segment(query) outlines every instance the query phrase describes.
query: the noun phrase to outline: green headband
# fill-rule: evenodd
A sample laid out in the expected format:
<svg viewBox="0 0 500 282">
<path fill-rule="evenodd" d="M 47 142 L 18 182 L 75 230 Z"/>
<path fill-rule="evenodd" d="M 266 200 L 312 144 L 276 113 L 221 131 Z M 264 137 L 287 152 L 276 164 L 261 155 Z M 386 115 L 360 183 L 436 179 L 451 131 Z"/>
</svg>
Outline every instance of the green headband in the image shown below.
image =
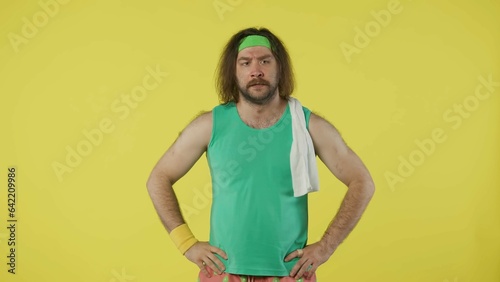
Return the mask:
<svg viewBox="0 0 500 282">
<path fill-rule="evenodd" d="M 246 37 L 245 37 L 241 42 L 238 49 L 238 52 L 246 48 L 256 46 L 263 46 L 268 48 L 271 49 L 271 45 L 269 41 L 266 37 L 258 35 L 250 35 Z"/>
</svg>

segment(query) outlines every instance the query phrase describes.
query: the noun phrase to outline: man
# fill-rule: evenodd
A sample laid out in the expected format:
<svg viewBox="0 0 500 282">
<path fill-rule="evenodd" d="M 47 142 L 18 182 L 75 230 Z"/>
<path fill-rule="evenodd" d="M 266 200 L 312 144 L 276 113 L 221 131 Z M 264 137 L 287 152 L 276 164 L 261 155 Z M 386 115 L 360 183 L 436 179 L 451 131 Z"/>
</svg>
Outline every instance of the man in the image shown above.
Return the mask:
<svg viewBox="0 0 500 282">
<path fill-rule="evenodd" d="M 219 62 L 217 84 L 221 105 L 216 106 L 212 111 L 201 114 L 187 126 L 158 162 L 151 173 L 147 183 L 149 193 L 162 222 L 182 254 L 200 268 L 199 281 L 297 281 L 316 281 L 315 272 L 320 265 L 325 263 L 358 222 L 374 192 L 374 185 L 370 174 L 356 154 L 346 145 L 335 127 L 324 119 L 302 107 L 307 128 L 316 154 L 335 176 L 347 186 L 348 190 L 337 214 L 329 225 L 320 241 L 307 245 L 307 195 L 295 196 L 290 165 L 293 127 L 299 121 L 291 119 L 290 96 L 295 85 L 289 56 L 283 43 L 267 29 L 248 28 L 239 32 L 232 37 L 226 46 Z M 212 179 L 213 198 L 209 242 L 198 242 L 183 220 L 172 185 L 187 173 L 205 151 Z"/>
</svg>

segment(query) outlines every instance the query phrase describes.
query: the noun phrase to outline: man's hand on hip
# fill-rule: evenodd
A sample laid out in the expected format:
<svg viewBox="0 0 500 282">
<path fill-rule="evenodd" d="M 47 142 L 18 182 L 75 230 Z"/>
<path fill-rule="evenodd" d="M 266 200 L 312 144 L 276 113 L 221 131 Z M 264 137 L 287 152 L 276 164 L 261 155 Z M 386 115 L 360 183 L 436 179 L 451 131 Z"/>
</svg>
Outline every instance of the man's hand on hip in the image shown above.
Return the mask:
<svg viewBox="0 0 500 282">
<path fill-rule="evenodd" d="M 303 249 L 299 249 L 292 252 L 285 257 L 286 262 L 291 260 L 294 258 L 300 258 L 290 272 L 290 276 L 296 279 L 299 279 L 303 277 L 307 279 L 310 279 L 320 265 L 326 262 L 332 254 L 324 246 L 320 241 L 315 243 L 307 246 Z"/>
<path fill-rule="evenodd" d="M 223 273 L 225 270 L 224 264 L 213 254 L 215 253 L 219 255 L 225 259 L 227 259 L 226 253 L 222 250 L 216 247 L 212 246 L 206 242 L 198 242 L 195 244 L 186 251 L 185 256 L 186 258 L 197 265 L 202 271 L 206 277 L 211 277 L 210 273 L 207 271 L 206 267 L 210 267 L 214 272 L 219 275 Z"/>
</svg>

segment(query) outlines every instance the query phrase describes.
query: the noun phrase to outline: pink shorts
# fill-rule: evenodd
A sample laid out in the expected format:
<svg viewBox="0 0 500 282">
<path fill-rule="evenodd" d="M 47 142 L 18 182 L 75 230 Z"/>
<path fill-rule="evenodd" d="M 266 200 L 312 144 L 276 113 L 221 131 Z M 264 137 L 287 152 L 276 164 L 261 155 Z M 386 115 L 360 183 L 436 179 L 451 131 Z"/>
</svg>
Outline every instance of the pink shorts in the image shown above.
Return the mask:
<svg viewBox="0 0 500 282">
<path fill-rule="evenodd" d="M 309 279 L 302 278 L 297 280 L 291 277 L 283 277 L 261 276 L 256 276 L 240 275 L 224 273 L 221 275 L 214 275 L 213 270 L 207 267 L 207 269 L 211 275 L 210 279 L 207 277 L 200 271 L 198 278 L 198 282 L 316 282 L 316 276 L 315 274 Z"/>
</svg>

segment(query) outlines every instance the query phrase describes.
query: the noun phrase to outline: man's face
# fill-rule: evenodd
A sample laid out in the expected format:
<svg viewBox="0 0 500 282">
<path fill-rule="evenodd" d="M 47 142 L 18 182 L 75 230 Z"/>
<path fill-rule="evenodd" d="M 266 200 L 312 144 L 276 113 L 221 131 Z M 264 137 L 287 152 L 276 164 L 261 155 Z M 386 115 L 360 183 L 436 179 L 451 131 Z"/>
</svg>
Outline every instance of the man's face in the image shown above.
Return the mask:
<svg viewBox="0 0 500 282">
<path fill-rule="evenodd" d="M 255 46 L 243 49 L 239 52 L 236 63 L 236 77 L 239 90 L 242 97 L 249 102 L 260 105 L 265 104 L 277 93 L 278 77 L 278 67 L 277 62 L 270 49 L 262 46 Z"/>
</svg>

